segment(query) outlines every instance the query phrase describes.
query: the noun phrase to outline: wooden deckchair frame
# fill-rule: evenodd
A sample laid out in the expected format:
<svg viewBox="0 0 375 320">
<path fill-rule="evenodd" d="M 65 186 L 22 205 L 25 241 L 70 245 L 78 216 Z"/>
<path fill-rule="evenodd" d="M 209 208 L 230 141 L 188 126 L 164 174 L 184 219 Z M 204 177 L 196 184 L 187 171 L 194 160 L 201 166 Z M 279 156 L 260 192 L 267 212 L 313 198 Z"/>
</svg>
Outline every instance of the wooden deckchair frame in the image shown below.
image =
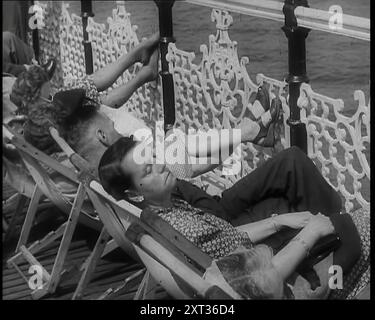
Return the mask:
<svg viewBox="0 0 375 320">
<path fill-rule="evenodd" d="M 33 197 L 33 190 L 29 190 L 30 188 L 20 185 L 16 183 L 12 183 L 15 177 L 6 182 L 10 187 L 16 191 L 13 195 L 3 201 L 3 242 L 7 243 L 14 238 L 17 226 L 24 212 L 26 211 L 29 204 L 26 202 Z M 10 162 L 4 165 L 6 170 L 11 170 L 7 173 L 11 176 L 15 174 L 13 170 L 17 171 L 17 180 L 24 181 L 30 180 L 31 178 L 28 174 L 26 168 L 22 168 L 15 165 L 5 156 L 3 154 L 3 162 Z M 42 210 L 53 206 L 53 203 L 50 202 L 48 198 L 44 198 L 39 204 L 37 209 Z M 5 219 L 5 215 L 11 212 L 10 218 L 8 221 Z M 7 166 L 15 166 L 15 168 L 9 167 Z"/>
<path fill-rule="evenodd" d="M 170 293 L 174 296 L 180 298 L 194 298 L 198 297 L 211 298 L 230 298 L 230 296 L 224 292 L 214 284 L 209 283 L 203 279 L 203 271 L 197 269 L 196 265 L 189 262 L 186 258 L 197 261 L 204 270 L 211 265 L 212 259 L 207 256 L 192 244 L 186 244 L 189 241 L 167 224 L 158 226 L 163 228 L 163 235 L 158 233 L 158 228 L 152 219 L 143 219 L 142 214 L 140 209 L 135 207 L 123 200 L 117 202 L 107 193 L 103 189 L 97 181 L 92 181 L 87 192 L 101 218 L 104 225 L 116 241 L 124 241 L 126 235 L 131 240 L 136 251 L 143 262 L 148 268 L 150 273 L 153 277 L 159 283 Z M 123 229 L 127 229 L 126 233 L 120 232 L 117 234 L 119 226 L 113 229 L 112 226 L 114 221 L 121 224 Z M 135 221 L 140 227 L 139 229 L 130 227 Z M 173 236 L 169 239 L 164 237 L 165 233 L 169 236 L 176 234 L 177 238 Z M 189 295 L 183 292 L 188 286 L 190 290 Z M 191 246 L 195 247 L 193 256 L 190 251 Z M 122 247 L 121 243 L 117 243 Z"/>
<path fill-rule="evenodd" d="M 53 293 L 56 289 L 62 272 L 61 271 L 73 233 L 79 217 L 80 208 L 85 194 L 85 190 L 83 186 L 86 182 L 87 177 L 92 178 L 92 171 L 88 163 L 74 152 L 58 134 L 57 130 L 50 128 L 50 132 L 52 136 L 60 145 L 76 168 L 80 168 L 78 172 L 61 164 L 29 144 L 19 135 L 3 124 L 3 134 L 5 133 L 21 155 L 29 172 L 32 171 L 36 185 L 28 209 L 16 249 L 16 254 L 8 260 L 8 265 L 15 268 L 26 281 L 26 277 L 18 267 L 18 263 L 25 259 L 31 264 L 38 265 L 43 269 L 43 278 L 46 283 L 43 288 L 32 292 L 32 297 L 36 299 L 40 298 L 49 293 Z M 58 229 L 47 234 L 44 238 L 37 241 L 32 244 L 27 248 L 25 247 L 38 206 L 41 195 L 45 195 L 49 198 L 53 199 L 59 209 L 69 214 L 67 222 L 61 225 Z M 83 292 L 89 282 L 91 275 L 94 270 L 98 260 L 118 247 L 113 240 L 109 241 L 109 236 L 101 224 L 101 232 L 93 251 L 81 266 L 82 275 L 73 296 L 73 300 L 82 297 Z M 75 197 L 75 201 L 73 204 L 68 200 L 63 197 L 45 171 L 38 162 L 41 162 L 58 172 L 63 176 L 77 183 L 79 191 Z M 43 267 L 34 256 L 38 252 L 60 237 L 62 237 L 62 241 L 59 248 L 51 276 Z M 133 281 L 141 275 L 137 273 L 129 280 Z M 38 183 L 46 185 L 42 189 L 38 187 Z M 121 292 L 118 287 L 113 293 L 118 294 Z"/>
<path fill-rule="evenodd" d="M 14 267 L 19 272 L 21 272 L 17 265 L 20 261 L 24 259 L 33 265 L 39 265 L 42 269 L 42 275 L 44 282 L 42 288 L 33 291 L 32 296 L 35 300 L 49 293 L 53 293 L 57 287 L 63 271 L 64 263 L 74 231 L 76 227 L 80 214 L 85 194 L 85 190 L 82 182 L 79 182 L 77 173 L 73 170 L 66 167 L 38 150 L 26 142 L 22 137 L 3 125 L 3 130 L 10 138 L 11 143 L 15 146 L 20 154 L 23 161 L 36 183 L 16 249 L 16 254 L 8 260 L 8 265 Z M 26 249 L 26 245 L 37 209 L 40 199 L 43 194 L 47 196 L 56 206 L 64 212 L 69 214 L 67 221 L 61 225 L 58 229 L 49 233 L 42 239 L 32 244 Z M 78 183 L 77 193 L 73 203 L 64 197 L 49 176 L 37 161 L 42 162 L 76 183 Z M 51 274 L 50 275 L 34 256 L 38 252 L 60 237 L 62 238 L 56 257 Z M 89 218 L 87 214 L 83 217 L 88 221 Z M 96 222 L 101 224 L 99 218 Z M 25 278 L 22 272 L 21 277 Z"/>
</svg>

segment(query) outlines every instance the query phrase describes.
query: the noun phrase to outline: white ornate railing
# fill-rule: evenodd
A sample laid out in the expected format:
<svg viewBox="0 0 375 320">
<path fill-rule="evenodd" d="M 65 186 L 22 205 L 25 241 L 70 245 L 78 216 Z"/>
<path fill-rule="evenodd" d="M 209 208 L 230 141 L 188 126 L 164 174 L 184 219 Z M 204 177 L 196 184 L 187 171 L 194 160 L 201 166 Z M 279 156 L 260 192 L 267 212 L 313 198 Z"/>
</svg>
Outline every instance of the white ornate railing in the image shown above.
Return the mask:
<svg viewBox="0 0 375 320">
<path fill-rule="evenodd" d="M 208 45 L 202 44 L 200 48 L 202 56 L 199 62 L 195 61 L 195 53 L 178 49 L 175 44 L 170 44 L 167 58 L 174 78 L 176 102 L 176 123 L 186 129 L 228 128 L 238 124 L 247 108 L 252 108 L 250 101 L 260 84 L 265 83 L 269 89 L 271 96 L 279 96 L 283 106 L 283 125 L 280 129 L 282 149 L 289 146 L 289 127 L 285 122 L 289 118 L 288 93 L 288 83 L 259 74 L 252 81 L 246 69 L 249 59 L 245 57 L 238 58 L 236 42 L 231 40 L 229 33 L 233 18 L 223 5 L 230 5 L 231 10 L 277 20 L 284 21 L 284 16 L 281 11 L 283 3 L 272 1 L 253 1 L 236 0 L 228 1 L 188 0 L 188 2 L 212 6 L 211 20 L 216 23 L 216 35 L 208 35 Z M 302 84 L 298 104 L 301 109 L 301 121 L 306 124 L 308 136 L 308 153 L 329 183 L 343 196 L 346 210 L 351 211 L 361 206 L 369 209 L 370 159 L 370 100 L 366 101 L 364 93 L 357 89 L 353 98 L 358 101 L 358 108 L 352 116 L 343 115 L 344 101 L 315 93 L 310 85 Z M 54 85 L 61 85 L 67 77 L 82 77 L 84 73 L 84 52 L 82 42 L 82 26 L 81 17 L 69 13 L 66 5 L 49 2 L 45 8 L 48 12 L 47 28 L 42 30 L 40 46 L 45 56 L 60 56 L 61 63 L 54 81 Z M 135 28 L 130 21 L 130 14 L 126 12 L 124 1 L 116 1 L 116 7 L 107 21 L 109 26 L 98 24 L 90 17 L 87 29 L 92 45 L 93 51 L 94 71 L 115 60 L 121 55 L 139 43 Z M 275 150 L 270 148 L 262 149 L 247 143 L 243 148 L 241 173 L 235 176 L 220 177 L 220 170 L 203 178 L 201 182 L 212 192 L 230 185 L 271 156 Z M 123 107 L 136 112 L 139 116 L 148 120 L 158 120 L 162 118 L 162 110 L 160 100 L 160 87 L 148 84 L 137 91 Z M 304 8 L 301 12 L 298 7 L 295 11 L 298 22 L 305 26 L 309 19 L 315 23 L 330 17 L 315 17 L 316 11 Z M 137 73 L 138 65 L 125 73 L 115 86 L 127 81 Z M 350 20 L 352 24 L 357 25 L 357 31 L 366 33 L 367 24 L 361 18 Z M 351 28 L 348 24 L 346 30 Z"/>
<path fill-rule="evenodd" d="M 351 37 L 368 41 L 370 41 L 370 20 L 360 17 L 344 14 L 337 10 L 326 11 L 300 6 L 298 6 L 294 11 L 297 21 L 298 26 L 309 28 L 322 31 Z M 279 21 L 284 22 L 284 15 L 282 11 L 284 3 L 280 1 L 260 0 L 186 0 L 186 2 L 194 4 L 227 11 Z"/>
</svg>

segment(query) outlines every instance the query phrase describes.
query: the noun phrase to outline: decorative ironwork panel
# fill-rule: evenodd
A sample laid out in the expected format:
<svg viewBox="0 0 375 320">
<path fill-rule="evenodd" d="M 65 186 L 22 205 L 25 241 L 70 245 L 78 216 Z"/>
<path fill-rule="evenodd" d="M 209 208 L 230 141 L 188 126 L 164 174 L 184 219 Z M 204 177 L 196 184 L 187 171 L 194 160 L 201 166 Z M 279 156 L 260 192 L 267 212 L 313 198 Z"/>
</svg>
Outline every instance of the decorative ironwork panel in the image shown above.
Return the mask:
<svg viewBox="0 0 375 320">
<path fill-rule="evenodd" d="M 60 18 L 61 27 L 60 32 L 61 59 L 64 78 L 64 82 L 70 79 L 77 79 L 82 78 L 86 75 L 85 66 L 85 61 L 83 41 L 82 18 L 75 14 L 70 14 L 68 10 L 70 4 L 62 3 L 62 14 Z"/>
<path fill-rule="evenodd" d="M 283 104 L 284 112 L 288 117 L 289 113 L 286 103 L 285 83 L 265 76 L 261 74 L 257 75 L 255 84 L 250 78 L 246 69 L 249 60 L 246 56 L 239 59 L 237 51 L 237 42 L 230 39 L 229 34 L 229 29 L 233 22 L 233 17 L 225 10 L 212 9 L 211 20 L 216 23 L 216 35 L 209 35 L 209 44 L 200 46 L 201 57 L 200 62 L 194 63 L 196 56 L 194 52 L 188 52 L 178 49 L 174 43 L 170 44 L 167 58 L 174 78 L 176 97 L 176 122 L 187 132 L 197 130 L 207 130 L 211 128 L 232 128 L 238 125 L 242 119 L 252 107 L 259 85 L 265 84 L 269 91 L 271 99 L 278 95 Z M 225 178 L 232 184 L 270 157 L 276 151 L 269 148 L 259 148 L 250 143 L 242 146 L 241 169 L 240 174 L 223 176 L 221 169 L 215 170 L 216 174 Z M 287 146 L 284 130 L 280 130 L 281 134 L 281 141 L 278 150 Z"/>
<path fill-rule="evenodd" d="M 326 180 L 344 197 L 346 212 L 354 211 L 359 207 L 370 208 L 370 188 L 370 98 L 367 105 L 364 92 L 360 90 L 354 91 L 354 98 L 359 104 L 355 111 L 345 113 L 353 113 L 349 115 L 344 114 L 344 102 L 340 99 L 334 99 L 315 93 L 309 84 L 302 84 L 298 104 L 301 109 L 301 120 L 306 123 L 308 136 L 308 154 L 314 161 L 321 171 Z"/>
<path fill-rule="evenodd" d="M 41 61 L 45 61 L 52 57 L 57 58 L 57 63 L 53 78 L 51 80 L 51 86 L 53 92 L 62 86 L 64 77 L 62 70 L 62 66 L 60 40 L 60 34 L 61 22 L 59 18 L 61 15 L 61 1 L 49 1 L 45 2 L 35 1 L 35 5 L 37 5 L 43 9 L 44 28 L 38 30 L 39 35 L 40 57 Z"/>
<path fill-rule="evenodd" d="M 247 109 L 251 109 L 251 95 L 255 93 L 258 86 L 264 84 L 269 90 L 271 99 L 277 96 L 282 100 L 283 124 L 280 128 L 281 148 L 289 147 L 290 136 L 289 127 L 286 123 L 290 113 L 288 103 L 288 88 L 286 83 L 261 74 L 257 74 L 255 84 L 249 77 L 245 66 L 250 60 L 246 57 L 238 58 L 236 42 L 231 40 L 228 32 L 233 20 L 230 14 L 223 10 L 213 9 L 211 17 L 216 24 L 216 35 L 209 35 L 209 46 L 201 45 L 200 49 L 202 56 L 200 62 L 194 64 L 195 53 L 179 50 L 175 44 L 170 44 L 168 59 L 174 76 L 176 96 L 176 111 L 177 122 L 184 128 L 202 129 L 234 127 L 239 124 Z M 309 154 L 326 179 L 342 196 L 347 212 L 363 207 L 369 208 L 369 190 L 370 170 L 369 166 L 370 144 L 370 103 L 366 105 L 363 91 L 356 91 L 354 95 L 359 105 L 354 115 L 348 117 L 341 113 L 344 107 L 342 100 L 337 100 L 315 93 L 308 84 L 303 84 L 301 88 L 301 96 L 299 100 L 302 110 L 302 119 L 307 125 Z M 219 169 L 215 171 L 216 176 L 227 179 L 217 179 L 219 185 L 213 189 L 215 193 L 230 185 L 255 168 L 270 156 L 268 152 L 257 148 L 249 143 L 242 148 L 242 172 L 237 175 L 224 177 Z M 214 182 L 212 172 L 199 182 L 209 190 Z"/>
</svg>

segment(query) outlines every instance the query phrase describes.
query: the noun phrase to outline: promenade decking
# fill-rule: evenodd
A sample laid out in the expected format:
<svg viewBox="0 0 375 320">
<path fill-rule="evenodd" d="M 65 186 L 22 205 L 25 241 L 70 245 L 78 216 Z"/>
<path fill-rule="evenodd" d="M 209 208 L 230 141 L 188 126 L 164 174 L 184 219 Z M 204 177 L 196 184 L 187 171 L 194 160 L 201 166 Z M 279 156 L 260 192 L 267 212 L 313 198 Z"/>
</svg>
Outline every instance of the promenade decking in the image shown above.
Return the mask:
<svg viewBox="0 0 375 320">
<path fill-rule="evenodd" d="M 87 300 L 94 299 L 98 299 L 104 292 L 110 288 L 114 289 L 121 285 L 126 278 L 142 268 L 142 265 L 136 262 L 130 258 L 119 249 L 117 249 L 99 262 L 92 279 L 89 285 L 84 292 L 83 299 Z M 78 283 L 81 272 L 79 270 L 81 265 L 90 253 L 99 234 L 83 226 L 78 225 L 69 250 L 65 264 L 66 273 L 62 277 L 58 288 L 53 295 L 46 296 L 42 299 L 56 299 L 58 300 L 71 299 Z M 2 279 L 3 283 L 3 289 L 2 296 L 4 300 L 32 300 L 31 291 L 26 282 L 14 268 L 9 268 L 6 263 L 7 259 L 13 254 L 22 223 L 22 218 L 17 225 L 15 236 L 6 246 L 3 245 L 3 259 L 2 263 L 3 271 Z M 60 214 L 56 208 L 51 208 L 38 212 L 39 223 L 33 227 L 30 237 L 32 241 L 41 238 L 47 233 L 55 228 L 63 221 L 64 217 Z M 52 269 L 54 260 L 60 243 L 59 239 L 35 256 L 44 265 L 49 273 Z M 141 280 L 139 277 L 134 284 L 130 285 L 129 289 L 113 299 L 120 300 L 124 300 L 133 299 Z M 3 185 L 3 200 L 9 197 L 14 191 L 6 185 Z M 161 288 L 156 293 L 155 299 L 164 299 L 168 298 L 167 293 Z M 22 263 L 19 268 L 28 276 L 29 263 Z M 9 218 L 9 212 L 6 217 Z"/>
</svg>

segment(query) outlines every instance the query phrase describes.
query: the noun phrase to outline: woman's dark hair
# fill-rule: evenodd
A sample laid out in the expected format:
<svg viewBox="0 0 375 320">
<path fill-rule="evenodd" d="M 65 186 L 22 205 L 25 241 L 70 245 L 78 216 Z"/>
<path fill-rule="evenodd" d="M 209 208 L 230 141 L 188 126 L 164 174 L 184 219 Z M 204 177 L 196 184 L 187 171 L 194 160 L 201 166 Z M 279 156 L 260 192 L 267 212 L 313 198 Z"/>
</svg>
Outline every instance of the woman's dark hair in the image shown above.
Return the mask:
<svg viewBox="0 0 375 320">
<path fill-rule="evenodd" d="M 98 169 L 99 177 L 101 183 L 104 189 L 110 194 L 117 200 L 120 200 L 125 198 L 124 192 L 132 187 L 131 175 L 125 174 L 121 168 L 121 163 L 122 159 L 126 156 L 129 151 L 136 146 L 137 142 L 133 138 L 133 136 L 130 137 L 122 137 L 107 149 L 103 155 L 100 160 Z"/>
</svg>

